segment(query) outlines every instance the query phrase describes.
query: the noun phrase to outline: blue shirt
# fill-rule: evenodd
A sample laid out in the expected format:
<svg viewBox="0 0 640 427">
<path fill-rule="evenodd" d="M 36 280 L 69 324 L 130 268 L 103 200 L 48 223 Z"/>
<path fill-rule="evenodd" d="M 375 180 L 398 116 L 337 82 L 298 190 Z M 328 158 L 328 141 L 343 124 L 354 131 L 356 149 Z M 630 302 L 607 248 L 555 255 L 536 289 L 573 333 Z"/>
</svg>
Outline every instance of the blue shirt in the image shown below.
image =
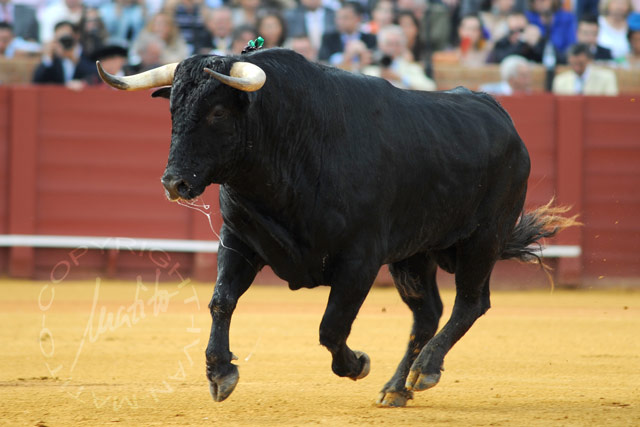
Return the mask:
<svg viewBox="0 0 640 427">
<path fill-rule="evenodd" d="M 570 46 L 576 42 L 577 22 L 575 15 L 573 13 L 562 10 L 559 10 L 554 13 L 550 26 L 550 39 L 557 51 L 564 53 Z M 530 23 L 539 27 L 540 28 L 542 37 L 549 37 L 547 33 L 547 28 L 542 22 L 539 15 L 531 11 L 527 11 L 526 15 Z"/>
<path fill-rule="evenodd" d="M 110 36 L 115 39 L 131 41 L 135 40 L 139 32 L 145 23 L 143 10 L 141 6 L 134 4 L 122 8 L 120 14 L 117 13 L 117 7 L 115 3 L 109 3 L 102 6 L 99 10 L 105 26 Z"/>
</svg>

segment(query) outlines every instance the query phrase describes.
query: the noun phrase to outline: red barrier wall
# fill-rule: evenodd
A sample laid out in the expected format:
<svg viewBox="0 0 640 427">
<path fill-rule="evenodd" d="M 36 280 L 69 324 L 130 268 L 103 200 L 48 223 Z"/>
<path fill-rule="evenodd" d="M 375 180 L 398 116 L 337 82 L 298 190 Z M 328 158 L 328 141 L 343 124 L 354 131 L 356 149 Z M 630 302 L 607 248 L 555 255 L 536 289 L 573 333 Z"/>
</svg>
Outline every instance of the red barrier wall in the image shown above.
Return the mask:
<svg viewBox="0 0 640 427">
<path fill-rule="evenodd" d="M 585 253 L 584 262 L 584 273 L 586 277 L 614 276 L 629 277 L 640 276 L 640 99 L 630 98 L 614 99 L 601 98 L 586 100 L 583 105 L 584 135 L 584 161 L 583 206 L 585 227 L 583 243 Z"/>
<path fill-rule="evenodd" d="M 10 90 L 6 87 L 0 86 L 0 234 L 6 234 L 8 231 L 8 200 L 7 196 L 9 188 L 9 134 L 10 128 L 9 124 L 10 116 Z M 8 249 L 0 247 L 0 274 L 6 272 L 8 268 Z"/>
<path fill-rule="evenodd" d="M 167 101 L 151 99 L 148 92 L 129 93 L 93 88 L 78 93 L 55 87 L 0 87 L 0 180 L 4 190 L 0 196 L 0 234 L 29 234 L 91 236 L 115 236 L 215 240 L 204 215 L 166 201 L 159 180 L 165 166 L 170 140 L 170 118 Z M 555 195 L 559 203 L 572 205 L 586 226 L 565 231 L 552 243 L 582 245 L 583 257 L 553 261 L 558 281 L 566 283 L 592 283 L 604 279 L 640 277 L 640 231 L 634 220 L 640 216 L 640 104 L 627 97 L 605 98 L 556 97 L 545 95 L 502 98 L 501 102 L 511 115 L 530 152 L 532 165 L 527 206 L 532 207 L 546 203 Z M 71 273 L 76 277 L 102 275 L 118 277 L 153 276 L 157 266 L 143 252 L 94 250 L 83 254 Z M 16 277 L 49 278 L 57 263 L 70 257 L 70 249 L 0 248 L 0 272 Z M 208 254 L 172 254 L 171 261 L 179 264 L 182 272 L 198 279 L 212 280 L 215 274 L 215 256 Z M 517 270 L 529 272 L 513 262 L 498 267 L 497 275 L 508 275 Z M 208 189 L 204 197 L 217 213 L 217 190 L 216 186 Z M 219 214 L 213 216 L 215 230 L 219 230 L 221 220 Z"/>
</svg>

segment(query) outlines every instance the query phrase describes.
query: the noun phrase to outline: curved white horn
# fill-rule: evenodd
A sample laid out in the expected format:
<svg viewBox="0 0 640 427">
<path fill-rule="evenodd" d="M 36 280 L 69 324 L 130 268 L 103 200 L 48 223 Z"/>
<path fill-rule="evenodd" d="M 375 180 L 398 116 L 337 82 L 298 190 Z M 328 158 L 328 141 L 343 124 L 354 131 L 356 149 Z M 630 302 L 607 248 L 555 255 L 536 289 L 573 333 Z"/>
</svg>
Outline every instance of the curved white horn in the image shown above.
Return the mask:
<svg viewBox="0 0 640 427">
<path fill-rule="evenodd" d="M 172 85 L 174 74 L 178 63 L 172 63 L 159 67 L 134 75 L 122 77 L 118 77 L 108 73 L 102 67 L 99 60 L 96 64 L 99 74 L 103 81 L 113 87 L 122 90 L 132 91 Z"/>
<path fill-rule="evenodd" d="M 222 74 L 208 68 L 203 69 L 209 74 L 224 84 L 242 91 L 251 92 L 259 90 L 264 84 L 266 80 L 266 75 L 262 69 L 256 65 L 246 62 L 235 62 L 231 68 L 229 76 Z"/>
</svg>

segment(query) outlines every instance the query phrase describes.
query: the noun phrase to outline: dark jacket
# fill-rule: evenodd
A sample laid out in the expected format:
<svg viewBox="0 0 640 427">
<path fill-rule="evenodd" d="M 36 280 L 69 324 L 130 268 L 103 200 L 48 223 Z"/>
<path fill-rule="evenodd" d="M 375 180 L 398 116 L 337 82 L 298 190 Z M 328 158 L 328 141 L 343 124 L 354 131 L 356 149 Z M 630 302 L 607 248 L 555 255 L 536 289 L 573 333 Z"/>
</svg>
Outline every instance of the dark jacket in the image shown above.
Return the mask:
<svg viewBox="0 0 640 427">
<path fill-rule="evenodd" d="M 65 84 L 64 72 L 62 60 L 58 57 L 54 57 L 50 65 L 45 65 L 44 63 L 40 63 L 34 72 L 33 83 L 46 84 Z M 85 58 L 81 58 L 76 65 L 72 80 L 83 80 L 90 84 L 95 84 L 98 80 L 98 76 L 95 64 Z"/>
<path fill-rule="evenodd" d="M 285 13 L 285 17 L 287 24 L 287 30 L 290 37 L 309 36 L 308 32 L 305 15 L 308 10 L 303 5 L 296 8 L 289 10 Z M 328 8 L 324 8 L 324 22 L 323 33 L 335 32 L 335 12 Z"/>
<path fill-rule="evenodd" d="M 519 55 L 527 59 L 527 60 L 539 63 L 542 61 L 542 55 L 544 50 L 545 42 L 544 38 L 540 38 L 539 42 L 536 45 L 532 46 L 522 41 L 519 41 L 514 44 L 510 43 L 509 37 L 505 36 L 496 42 L 487 59 L 487 63 L 500 63 L 505 58 L 510 55 Z"/>
<path fill-rule="evenodd" d="M 613 57 L 610 49 L 606 48 L 597 44 L 594 52 L 592 52 L 594 56 L 594 60 L 601 60 L 605 61 L 609 60 L 613 60 Z"/>
<path fill-rule="evenodd" d="M 318 56 L 318 59 L 322 61 L 326 61 L 335 53 L 343 52 L 345 47 L 341 37 L 341 33 L 337 32 L 323 34 L 322 43 Z M 370 49 L 375 49 L 377 45 L 377 39 L 375 35 L 363 33 L 360 33 L 360 40 Z"/>
<path fill-rule="evenodd" d="M 232 43 L 232 36 L 228 37 L 228 41 L 227 45 L 223 46 L 216 46 L 216 43 L 214 41 L 214 37 L 208 30 L 204 29 L 198 33 L 195 41 L 194 48 L 194 53 L 207 53 L 212 50 L 217 49 L 228 51 L 231 49 Z"/>
</svg>

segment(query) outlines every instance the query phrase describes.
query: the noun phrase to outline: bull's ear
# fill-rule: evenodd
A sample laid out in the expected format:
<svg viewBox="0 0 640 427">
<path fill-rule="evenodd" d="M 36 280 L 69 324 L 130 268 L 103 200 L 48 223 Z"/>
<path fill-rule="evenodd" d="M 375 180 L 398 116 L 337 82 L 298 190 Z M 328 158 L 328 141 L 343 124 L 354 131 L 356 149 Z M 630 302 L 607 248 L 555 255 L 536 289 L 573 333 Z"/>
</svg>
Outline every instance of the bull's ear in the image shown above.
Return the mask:
<svg viewBox="0 0 640 427">
<path fill-rule="evenodd" d="M 156 97 L 160 97 L 168 99 L 170 98 L 171 90 L 171 86 L 167 86 L 169 87 L 164 87 L 154 91 L 151 96 L 155 98 Z"/>
</svg>

